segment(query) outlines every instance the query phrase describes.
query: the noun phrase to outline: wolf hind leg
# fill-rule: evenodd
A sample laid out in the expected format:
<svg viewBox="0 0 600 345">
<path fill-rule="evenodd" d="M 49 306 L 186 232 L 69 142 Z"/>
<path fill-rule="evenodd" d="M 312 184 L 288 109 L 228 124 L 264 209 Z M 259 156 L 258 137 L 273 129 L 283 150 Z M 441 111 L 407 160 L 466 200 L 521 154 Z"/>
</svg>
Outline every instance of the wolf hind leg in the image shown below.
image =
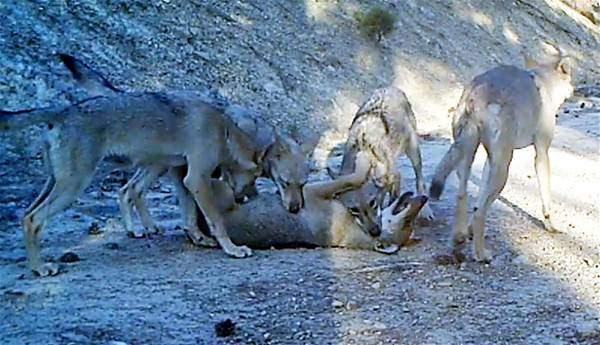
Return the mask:
<svg viewBox="0 0 600 345">
<path fill-rule="evenodd" d="M 66 169 L 62 169 L 61 174 L 56 176 L 54 184 L 44 198 L 41 193 L 39 204 L 25 215 L 23 222 L 25 243 L 26 247 L 29 267 L 35 273 L 40 276 L 46 276 L 58 274 L 58 265 L 51 263 L 43 263 L 40 257 L 40 237 L 43 226 L 50 218 L 70 206 L 87 185 L 91 182 L 93 175 L 94 168 L 81 169 L 82 165 L 69 171 Z"/>
</svg>

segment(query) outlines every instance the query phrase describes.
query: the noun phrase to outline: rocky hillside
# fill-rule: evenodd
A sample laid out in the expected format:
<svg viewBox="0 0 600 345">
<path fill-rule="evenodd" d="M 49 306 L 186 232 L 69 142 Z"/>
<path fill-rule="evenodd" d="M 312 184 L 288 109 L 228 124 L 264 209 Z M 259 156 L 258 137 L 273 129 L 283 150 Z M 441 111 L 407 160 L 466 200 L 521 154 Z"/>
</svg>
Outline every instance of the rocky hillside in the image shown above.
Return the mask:
<svg viewBox="0 0 600 345">
<path fill-rule="evenodd" d="M 600 73 L 600 30 L 593 17 L 581 11 L 581 1 L 535 0 L 490 1 L 478 0 L 434 0 L 425 2 L 413 0 L 374 1 L 286 0 L 239 1 L 161 0 L 154 1 L 104 0 L 25 1 L 0 1 L 0 13 L 3 23 L 0 33 L 0 108 L 13 109 L 70 101 L 82 97 L 73 91 L 66 72 L 58 63 L 55 53 L 61 51 L 80 56 L 104 73 L 120 88 L 153 90 L 212 87 L 238 102 L 262 111 L 274 123 L 283 125 L 292 132 L 302 129 L 301 134 L 321 134 L 328 129 L 346 129 L 355 109 L 374 87 L 394 84 L 404 89 L 413 104 L 421 132 L 448 131 L 447 109 L 456 103 L 463 84 L 476 74 L 499 63 L 522 64 L 521 49 L 540 57 L 543 41 L 555 43 L 575 56 L 578 63 L 576 79 L 579 85 L 598 82 Z M 354 13 L 378 5 L 397 16 L 395 30 L 378 43 L 359 32 Z"/>
</svg>

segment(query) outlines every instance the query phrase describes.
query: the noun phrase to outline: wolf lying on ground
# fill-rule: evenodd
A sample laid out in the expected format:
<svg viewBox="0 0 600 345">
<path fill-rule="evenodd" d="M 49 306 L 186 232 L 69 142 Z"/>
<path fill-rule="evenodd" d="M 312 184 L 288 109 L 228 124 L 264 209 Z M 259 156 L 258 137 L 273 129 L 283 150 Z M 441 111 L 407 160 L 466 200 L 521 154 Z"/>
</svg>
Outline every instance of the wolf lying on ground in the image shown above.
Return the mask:
<svg viewBox="0 0 600 345">
<path fill-rule="evenodd" d="M 560 106 L 573 92 L 570 73 L 571 68 L 562 53 L 550 61 L 533 64 L 529 61 L 527 70 L 512 66 L 502 66 L 494 68 L 476 77 L 464 90 L 455 111 L 452 123 L 454 142 L 438 166 L 430 190 L 430 196 L 437 199 L 441 195 L 447 176 L 456 169 L 459 181 L 455 221 L 452 239 L 453 256 L 459 257 L 470 231 L 473 236 L 473 250 L 475 259 L 479 261 L 491 261 L 491 255 L 485 247 L 484 230 L 486 214 L 490 206 L 499 195 L 506 183 L 513 150 L 523 148 L 533 144 L 536 152 L 535 165 L 541 198 L 545 229 L 555 231 L 550 218 L 550 166 L 548 152 L 553 136 L 555 124 L 555 116 Z M 488 152 L 475 211 L 468 225 L 467 220 L 467 184 L 475 154 L 480 142 Z"/>
<path fill-rule="evenodd" d="M 388 191 L 397 197 L 401 194 L 401 176 L 396 164 L 401 154 L 406 154 L 410 160 L 416 177 L 416 189 L 418 194 L 423 194 L 425 189 L 418 135 L 416 129 L 416 120 L 410 104 L 405 94 L 399 89 L 394 86 L 375 90 L 369 98 L 362 105 L 354 116 L 345 146 L 341 170 L 343 174 L 352 171 L 354 158 L 358 152 L 366 152 L 370 154 L 374 161 L 380 163 L 383 169 L 377 173 L 379 182 L 376 186 L 370 183 L 351 193 L 347 193 L 340 197 L 340 201 L 346 205 L 353 213 L 358 221 L 363 226 L 371 231 L 372 235 L 377 236 L 379 231 L 377 210 L 381 205 L 383 195 Z M 431 221 L 435 217 L 429 206 L 425 204 L 419 216 Z"/>
<path fill-rule="evenodd" d="M 42 264 L 39 253 L 39 237 L 43 226 L 49 218 L 68 207 L 91 181 L 97 165 L 106 156 L 113 154 L 126 156 L 136 165 L 166 164 L 175 166 L 187 163 L 188 171 L 184 179 L 184 185 L 206 217 L 211 232 L 226 253 L 235 257 L 244 257 L 250 255 L 250 248 L 234 246 L 227 235 L 221 214 L 215 206 L 210 193 L 211 174 L 218 167 L 233 172 L 228 182 L 236 194 L 242 193 L 260 173 L 258 152 L 251 139 L 223 114 L 224 110 L 206 102 L 203 98 L 192 92 L 171 93 L 134 93 L 118 94 L 111 97 L 94 97 L 66 107 L 52 107 L 11 112 L 0 111 L 0 130 L 16 130 L 38 124 L 46 125 L 44 156 L 50 175 L 41 193 L 27 210 L 23 221 L 29 266 L 33 271 L 42 276 L 56 274 L 57 266 L 53 264 Z"/>
<path fill-rule="evenodd" d="M 308 178 L 309 170 L 307 156 L 309 145 L 301 146 L 292 139 L 278 132 L 258 114 L 244 107 L 223 102 L 224 113 L 257 145 L 261 153 L 261 169 L 262 176 L 269 178 L 276 184 L 282 202 L 289 212 L 296 213 L 303 207 L 304 203 L 302 189 Z M 134 204 L 139 213 L 142 224 L 147 229 L 154 232 L 158 231 L 143 200 L 143 196 L 155 180 L 167 171 L 168 166 L 155 163 L 151 165 L 139 166 L 132 179 L 120 190 L 119 197 L 121 211 L 127 231 L 138 238 L 144 234 L 134 230 L 132 213 Z M 92 95 L 101 95 L 106 96 L 129 93 L 115 87 L 101 74 L 80 60 L 70 55 L 64 54 L 58 54 L 61 60 L 78 84 Z M 197 228 L 196 213 L 183 210 L 183 214 L 187 214 L 190 219 L 184 219 L 186 229 L 194 242 L 199 245 L 208 246 L 215 245 L 208 238 L 202 237 Z M 182 204 L 182 209 L 196 208 L 192 201 L 191 205 Z M 171 171 L 168 176 L 176 176 L 182 172 Z M 222 170 L 224 177 L 228 179 L 229 170 Z M 246 191 L 242 194 L 249 195 L 250 191 Z"/>
<path fill-rule="evenodd" d="M 338 247 L 374 250 L 388 254 L 393 253 L 410 241 L 413 222 L 419 211 L 427 201 L 427 197 L 420 195 L 413 197 L 411 193 L 406 193 L 390 205 L 383 208 L 382 214 L 393 216 L 394 223 L 387 226 L 379 239 L 371 235 L 354 221 L 354 217 L 343 204 L 338 201 L 337 196 L 350 192 L 364 184 L 368 178 L 371 158 L 359 153 L 356 158 L 355 171 L 338 177 L 333 180 L 307 183 L 303 188 L 305 207 L 296 215 L 286 212 L 271 194 L 262 194 L 243 204 L 236 204 L 229 188 L 225 187 L 222 181 L 213 180 L 213 194 L 219 202 L 231 238 L 234 243 L 258 249 L 304 247 Z"/>
</svg>

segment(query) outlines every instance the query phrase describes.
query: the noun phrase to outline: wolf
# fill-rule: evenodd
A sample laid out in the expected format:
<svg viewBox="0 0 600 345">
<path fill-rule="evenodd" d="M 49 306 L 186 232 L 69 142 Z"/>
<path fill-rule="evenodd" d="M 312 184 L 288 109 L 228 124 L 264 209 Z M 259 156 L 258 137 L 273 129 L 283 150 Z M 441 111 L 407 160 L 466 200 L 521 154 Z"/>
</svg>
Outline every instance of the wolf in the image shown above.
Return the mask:
<svg viewBox="0 0 600 345">
<path fill-rule="evenodd" d="M 261 115 L 256 112 L 242 106 L 231 104 L 217 96 L 213 95 L 213 99 L 217 100 L 224 109 L 224 113 L 228 117 L 254 141 L 261 153 L 261 177 L 269 178 L 275 183 L 283 204 L 290 213 L 297 213 L 303 207 L 304 203 L 302 188 L 308 179 L 309 169 L 307 156 L 312 147 L 310 143 L 300 145 L 293 139 L 277 131 L 263 119 Z M 132 178 L 119 192 L 119 204 L 127 231 L 135 237 L 143 237 L 144 233 L 135 231 L 133 227 L 133 204 L 137 208 L 143 227 L 153 232 L 161 232 L 154 223 L 143 201 L 142 197 L 155 180 L 166 172 L 168 167 L 155 164 L 151 166 L 140 166 Z M 69 54 L 60 53 L 59 58 L 71 74 L 76 83 L 92 96 L 122 94 L 128 92 L 114 86 L 100 73 L 79 59 Z M 213 244 L 208 238 L 199 236 L 199 232 L 194 229 L 188 229 L 197 244 L 212 246 Z M 249 188 L 242 193 L 245 197 L 256 195 L 256 191 Z M 189 222 L 184 220 L 186 227 L 195 227 L 196 220 L 192 217 Z M 230 178 L 228 173 L 237 169 L 221 170 L 226 180 Z M 172 171 L 167 175 L 176 179 L 180 172 Z M 184 211 L 184 215 L 190 215 L 195 213 Z"/>
<path fill-rule="evenodd" d="M 416 192 L 421 195 L 425 193 L 425 185 L 422 170 L 422 163 L 416 126 L 416 120 L 410 104 L 404 92 L 396 87 L 391 86 L 374 90 L 370 97 L 364 102 L 356 113 L 349 129 L 348 139 L 345 144 L 341 169 L 341 173 L 352 171 L 354 158 L 358 152 L 368 152 L 378 164 L 375 183 L 369 183 L 352 193 L 346 193 L 340 201 L 353 211 L 358 221 L 373 231 L 372 235 L 377 236 L 380 228 L 377 211 L 383 200 L 383 196 L 389 191 L 396 197 L 400 196 L 401 176 L 396 166 L 397 160 L 401 154 L 406 154 L 411 162 L 416 178 Z M 421 210 L 419 217 L 429 220 L 434 220 L 434 215 L 427 203 Z"/>
<path fill-rule="evenodd" d="M 393 253 L 410 242 L 413 222 L 420 210 L 427 203 L 427 197 L 423 195 L 414 196 L 410 193 L 406 193 L 387 206 L 382 206 L 382 214 L 391 214 L 395 216 L 393 225 L 388 225 L 381 238 L 371 235 L 367 230 L 356 223 L 352 214 L 339 200 L 339 196 L 357 189 L 367 182 L 371 166 L 369 157 L 359 152 L 356 158 L 353 172 L 339 176 L 333 180 L 309 182 L 302 188 L 306 200 L 305 207 L 301 209 L 297 215 L 290 214 L 271 195 L 264 193 L 243 204 L 236 204 L 229 188 L 223 187 L 223 181 L 214 180 L 213 191 L 215 198 L 219 199 L 229 233 L 233 242 L 239 245 L 245 245 L 255 249 L 314 247 L 337 247 L 355 249 L 373 250 L 387 254 Z"/>
<path fill-rule="evenodd" d="M 26 211 L 23 222 L 29 267 L 40 276 L 58 274 L 57 266 L 50 263 L 42 264 L 39 253 L 39 244 L 42 227 L 49 218 L 68 207 L 91 181 L 96 167 L 104 157 L 115 154 L 127 157 L 134 165 L 147 166 L 157 163 L 177 166 L 187 163 L 188 169 L 183 182 L 186 188 L 206 217 L 210 230 L 226 254 L 235 257 L 245 257 L 252 254 L 248 247 L 234 245 L 228 236 L 221 215 L 216 208 L 210 194 L 210 176 L 217 167 L 234 170 L 233 179 L 228 182 L 235 193 L 240 193 L 259 176 L 260 159 L 258 150 L 251 139 L 223 114 L 225 110 L 205 101 L 198 93 L 184 91 L 169 93 L 131 93 L 93 97 L 65 107 L 49 107 L 12 112 L 0 111 L 0 130 L 18 130 L 34 125 L 46 126 L 44 145 L 44 158 L 49 171 L 49 176 L 42 192 Z"/>
<path fill-rule="evenodd" d="M 455 169 L 459 180 L 459 186 L 454 227 L 451 244 L 454 256 L 459 257 L 470 231 L 473 237 L 473 254 L 477 261 L 486 262 L 491 260 L 491 254 L 485 247 L 484 232 L 485 220 L 488 209 L 504 188 L 514 150 L 534 145 L 535 151 L 535 168 L 541 197 L 544 227 L 549 231 L 557 231 L 551 222 L 550 167 L 548 150 L 552 142 L 555 124 L 555 115 L 561 105 L 573 92 L 571 81 L 572 67 L 567 56 L 560 50 L 555 56 L 540 62 L 527 60 L 525 69 L 509 65 L 499 66 L 477 76 L 466 86 L 454 111 L 452 123 L 454 141 L 436 169 L 429 193 L 432 199 L 438 199 L 442 193 L 447 176 Z M 482 185 L 471 220 L 467 224 L 467 183 L 476 151 L 481 143 L 488 154 L 482 177 Z"/>
</svg>

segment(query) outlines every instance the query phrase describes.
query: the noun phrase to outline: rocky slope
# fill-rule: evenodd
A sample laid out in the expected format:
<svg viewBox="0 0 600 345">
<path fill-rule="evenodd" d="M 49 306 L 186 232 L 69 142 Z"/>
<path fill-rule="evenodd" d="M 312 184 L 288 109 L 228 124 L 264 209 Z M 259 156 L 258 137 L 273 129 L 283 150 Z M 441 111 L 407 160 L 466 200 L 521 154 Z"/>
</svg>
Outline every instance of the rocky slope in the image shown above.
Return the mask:
<svg viewBox="0 0 600 345">
<path fill-rule="evenodd" d="M 321 134 L 328 129 L 345 130 L 357 106 L 373 88 L 394 83 L 405 90 L 414 106 L 422 132 L 449 129 L 445 111 L 456 103 L 462 85 L 476 74 L 498 63 L 521 64 L 521 49 L 538 56 L 542 53 L 540 43 L 547 40 L 575 55 L 579 66 L 576 78 L 578 84 L 597 82 L 600 74 L 600 28 L 589 19 L 559 0 L 467 1 L 438 0 L 425 2 L 413 0 L 368 2 L 321 0 L 208 1 L 192 0 L 131 1 L 67 0 L 63 1 L 7 1 L 0 3 L 0 14 L 4 19 L 0 34 L 0 107 L 13 109 L 75 99 L 65 72 L 58 63 L 54 54 L 59 51 L 72 53 L 90 62 L 122 88 L 154 90 L 211 87 L 238 102 L 259 109 L 274 123 L 284 125 L 291 133 L 303 128 L 299 135 Z M 379 44 L 360 34 L 354 16 L 356 12 L 375 5 L 384 7 L 397 16 L 396 29 Z M 575 9 L 583 8 L 579 0 L 571 3 Z"/>
</svg>

